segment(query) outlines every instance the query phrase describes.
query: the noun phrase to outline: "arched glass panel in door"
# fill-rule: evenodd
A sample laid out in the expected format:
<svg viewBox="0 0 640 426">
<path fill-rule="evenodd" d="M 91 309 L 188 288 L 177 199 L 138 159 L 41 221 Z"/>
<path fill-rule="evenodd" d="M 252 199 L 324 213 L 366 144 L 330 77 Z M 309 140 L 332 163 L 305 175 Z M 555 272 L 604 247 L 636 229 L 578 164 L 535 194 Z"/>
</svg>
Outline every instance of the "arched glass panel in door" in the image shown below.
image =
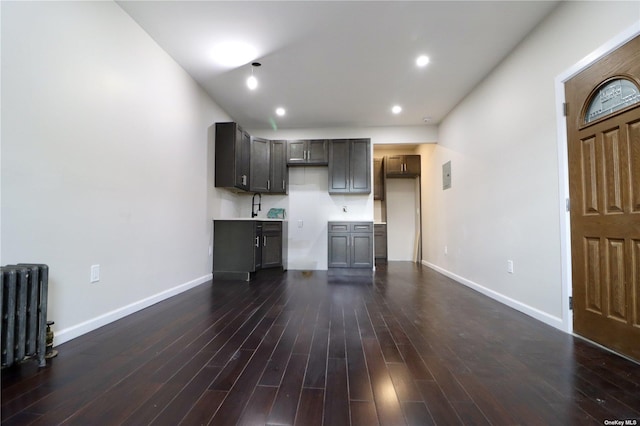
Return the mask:
<svg viewBox="0 0 640 426">
<path fill-rule="evenodd" d="M 633 81 L 623 78 L 616 78 L 606 82 L 595 91 L 586 110 L 584 117 L 584 123 L 586 124 L 635 104 L 640 103 L 640 90 Z"/>
</svg>

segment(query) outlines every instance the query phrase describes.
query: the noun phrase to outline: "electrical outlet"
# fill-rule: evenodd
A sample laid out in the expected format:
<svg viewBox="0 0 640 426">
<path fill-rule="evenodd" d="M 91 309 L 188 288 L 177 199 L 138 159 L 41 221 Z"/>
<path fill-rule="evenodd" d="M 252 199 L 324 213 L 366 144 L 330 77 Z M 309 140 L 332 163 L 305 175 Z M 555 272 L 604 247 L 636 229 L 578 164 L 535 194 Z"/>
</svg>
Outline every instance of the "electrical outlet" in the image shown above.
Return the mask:
<svg viewBox="0 0 640 426">
<path fill-rule="evenodd" d="M 100 279 L 100 265 L 92 265 L 91 267 L 90 280 L 91 283 L 98 282 Z"/>
<path fill-rule="evenodd" d="M 512 260 L 508 260 L 507 263 L 507 272 L 511 274 L 515 273 L 514 272 L 514 264 Z"/>
</svg>

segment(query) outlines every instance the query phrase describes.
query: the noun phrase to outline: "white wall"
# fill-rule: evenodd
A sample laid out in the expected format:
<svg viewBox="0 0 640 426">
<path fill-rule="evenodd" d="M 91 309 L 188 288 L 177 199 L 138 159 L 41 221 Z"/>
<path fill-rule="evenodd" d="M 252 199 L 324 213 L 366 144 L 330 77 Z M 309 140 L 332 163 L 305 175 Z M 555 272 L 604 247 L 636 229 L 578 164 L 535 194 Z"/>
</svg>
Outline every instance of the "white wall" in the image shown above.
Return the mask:
<svg viewBox="0 0 640 426">
<path fill-rule="evenodd" d="M 560 218 L 563 213 L 559 201 L 559 177 L 556 130 L 555 77 L 623 30 L 640 19 L 640 1 L 628 2 L 564 2 L 487 78 L 451 112 L 440 126 L 438 145 L 420 147 L 423 158 L 423 200 L 424 262 L 552 325 L 563 328 L 563 306 L 561 281 Z M 452 189 L 442 190 L 441 167 L 448 160 L 452 165 Z M 514 260 L 515 274 L 507 274 L 507 259 Z"/>
<path fill-rule="evenodd" d="M 386 220 L 387 226 L 387 252 L 389 261 L 415 261 L 416 257 L 416 241 L 419 229 L 420 218 L 419 217 L 419 203 L 417 183 L 417 179 L 402 179 L 392 178 L 386 180 L 386 196 L 387 216 Z"/>
<path fill-rule="evenodd" d="M 2 2 L 2 192 L 1 225 L 2 263 L 37 262 L 50 265 L 49 319 L 54 320 L 58 344 L 163 298 L 207 280 L 210 276 L 211 217 L 235 214 L 238 210 L 235 195 L 214 190 L 212 175 L 213 140 L 212 123 L 230 119 L 179 66 L 114 2 Z M 101 282 L 89 284 L 89 272 L 92 264 L 101 264 Z"/>
<path fill-rule="evenodd" d="M 288 253 L 289 269 L 305 270 L 310 269 L 326 270 L 327 266 L 328 243 L 327 226 L 327 221 L 373 221 L 373 202 L 372 195 L 333 195 L 328 193 L 328 167 L 294 167 L 289 169 L 290 188 L 289 193 L 290 208 L 289 213 L 289 248 Z M 342 208 L 347 208 L 345 213 Z"/>
</svg>

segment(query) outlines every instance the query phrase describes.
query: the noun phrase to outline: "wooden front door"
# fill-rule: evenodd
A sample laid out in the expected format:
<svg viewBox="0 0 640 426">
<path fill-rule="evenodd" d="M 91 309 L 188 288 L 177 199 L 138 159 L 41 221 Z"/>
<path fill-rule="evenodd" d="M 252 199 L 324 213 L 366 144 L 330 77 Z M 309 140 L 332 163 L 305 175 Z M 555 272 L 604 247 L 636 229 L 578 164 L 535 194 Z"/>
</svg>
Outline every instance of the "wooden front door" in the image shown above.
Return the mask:
<svg viewBox="0 0 640 426">
<path fill-rule="evenodd" d="M 640 360 L 640 37 L 637 37 L 593 64 L 565 83 L 567 114 L 573 289 L 574 313 L 574 332 L 630 357 Z"/>
</svg>

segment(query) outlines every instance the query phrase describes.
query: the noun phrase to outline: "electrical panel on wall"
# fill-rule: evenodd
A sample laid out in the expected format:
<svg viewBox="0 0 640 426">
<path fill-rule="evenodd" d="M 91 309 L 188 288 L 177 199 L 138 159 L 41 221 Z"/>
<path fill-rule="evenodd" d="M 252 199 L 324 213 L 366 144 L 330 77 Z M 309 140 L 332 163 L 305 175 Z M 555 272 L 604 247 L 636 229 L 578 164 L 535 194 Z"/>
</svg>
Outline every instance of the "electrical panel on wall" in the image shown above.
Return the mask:
<svg viewBox="0 0 640 426">
<path fill-rule="evenodd" d="M 443 191 L 444 190 L 451 188 L 451 161 L 447 161 L 449 162 L 444 163 L 442 167 Z"/>
</svg>

